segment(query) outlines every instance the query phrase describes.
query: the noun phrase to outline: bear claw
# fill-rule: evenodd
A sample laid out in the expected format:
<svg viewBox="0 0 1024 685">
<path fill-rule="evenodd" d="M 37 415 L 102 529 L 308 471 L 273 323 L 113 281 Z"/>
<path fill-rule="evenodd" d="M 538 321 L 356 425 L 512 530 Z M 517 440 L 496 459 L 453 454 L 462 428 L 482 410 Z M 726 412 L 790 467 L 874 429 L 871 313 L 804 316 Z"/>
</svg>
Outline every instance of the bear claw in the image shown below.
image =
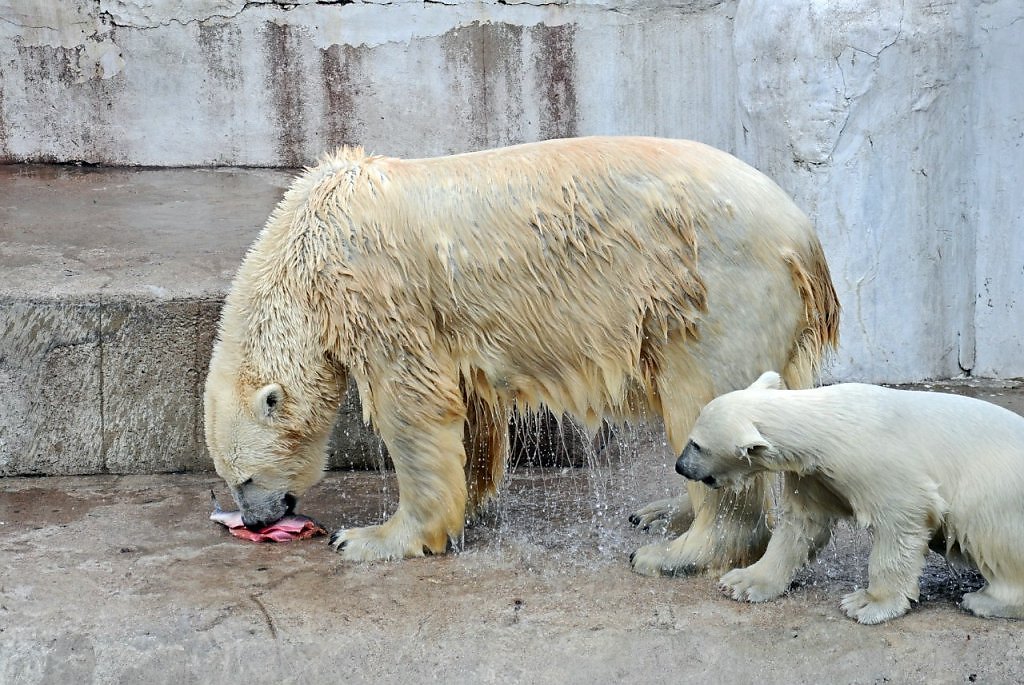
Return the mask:
<svg viewBox="0 0 1024 685">
<path fill-rule="evenodd" d="M 345 539 L 340 539 L 345 532 L 342 530 L 332 533 L 329 540 L 329 544 L 334 547 L 335 547 L 336 551 L 342 551 L 348 544 L 349 540 Z"/>
</svg>

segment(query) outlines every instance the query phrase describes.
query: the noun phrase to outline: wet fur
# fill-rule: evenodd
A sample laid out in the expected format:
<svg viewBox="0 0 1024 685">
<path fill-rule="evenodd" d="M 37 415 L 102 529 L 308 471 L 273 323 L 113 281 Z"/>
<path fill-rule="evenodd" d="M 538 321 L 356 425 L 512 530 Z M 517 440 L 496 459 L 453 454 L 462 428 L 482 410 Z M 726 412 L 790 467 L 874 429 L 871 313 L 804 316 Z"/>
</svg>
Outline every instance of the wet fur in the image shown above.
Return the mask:
<svg viewBox="0 0 1024 685">
<path fill-rule="evenodd" d="M 1024 554 L 1019 543 L 1024 524 L 1024 418 L 987 402 L 949 394 L 903 391 L 859 384 L 844 384 L 811 390 L 781 390 L 777 375 L 767 373 L 751 388 L 717 398 L 702 412 L 676 468 L 692 478 L 711 478 L 725 487 L 766 471 L 785 473 L 783 516 L 762 558 L 751 566 L 724 574 L 721 586 L 735 599 L 766 601 L 783 593 L 800 566 L 829 540 L 834 521 L 847 517 L 872 530 L 874 544 L 869 558 L 869 586 L 843 597 L 843 611 L 863 623 L 879 623 L 903 614 L 918 597 L 919 578 L 929 544 L 953 563 L 975 566 L 989 583 L 984 589 L 964 596 L 963 607 L 981 616 L 1024 617 Z"/>
<path fill-rule="evenodd" d="M 395 465 L 401 501 L 393 518 L 381 526 L 339 531 L 333 539 L 344 557 L 355 559 L 396 558 L 444 551 L 471 515 L 497 491 L 504 477 L 509 413 L 516 407 L 568 412 L 587 425 L 650 413 L 662 414 L 670 442 L 678 452 L 700 407 L 718 393 L 744 386 L 764 368 L 782 368 L 790 384 L 809 385 L 826 350 L 836 344 L 839 308 L 819 243 L 808 220 L 773 182 L 735 158 L 697 143 L 646 138 L 582 138 L 423 160 L 404 160 L 367 155 L 359 148 L 342 148 L 296 179 L 243 263 L 226 303 L 206 391 L 207 440 L 216 465 L 246 509 L 246 488 L 258 488 L 259 500 L 301 493 L 317 479 L 325 463 L 322 447 L 348 376 L 355 378 L 366 419 L 383 436 Z M 724 498 L 699 485 L 690 489 L 697 523 L 674 543 L 638 551 L 633 566 L 646 573 L 720 566 L 759 555 L 766 541 L 763 482 L 743 494 Z M 270 410 L 252 399 L 270 383 L 281 384 L 284 400 Z"/>
</svg>

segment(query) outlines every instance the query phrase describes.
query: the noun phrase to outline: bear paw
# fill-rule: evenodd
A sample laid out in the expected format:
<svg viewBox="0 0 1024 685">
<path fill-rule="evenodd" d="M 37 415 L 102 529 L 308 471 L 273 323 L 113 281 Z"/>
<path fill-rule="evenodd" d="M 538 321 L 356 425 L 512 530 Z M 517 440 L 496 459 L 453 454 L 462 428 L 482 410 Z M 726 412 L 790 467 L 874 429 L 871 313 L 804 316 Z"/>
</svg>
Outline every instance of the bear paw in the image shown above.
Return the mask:
<svg viewBox="0 0 1024 685">
<path fill-rule="evenodd" d="M 443 553 L 447 548 L 435 550 L 418 535 L 402 532 L 387 524 L 359 528 L 341 529 L 331 535 L 330 544 L 345 560 L 354 561 L 394 560 L 416 557 L 420 557 L 436 553 Z"/>
<path fill-rule="evenodd" d="M 986 587 L 981 590 L 963 595 L 960 607 L 979 617 L 994 618 L 1013 618 L 1017 619 L 1024 618 L 1024 606 L 1007 602 L 996 597 L 990 592 L 990 588 Z"/>
<path fill-rule="evenodd" d="M 643 531 L 665 532 L 677 535 L 683 533 L 692 523 L 694 517 L 687 495 L 679 497 L 656 500 L 636 511 L 629 516 L 629 522 Z"/>
<path fill-rule="evenodd" d="M 687 545 L 687 536 L 685 534 L 671 541 L 660 541 L 643 546 L 630 555 L 630 562 L 633 570 L 639 574 L 648 576 L 665 575 L 671 576 L 692 575 L 706 570 L 711 559 L 709 554 L 702 554 L 703 548 L 696 545 Z"/>
<path fill-rule="evenodd" d="M 723 575 L 719 582 L 719 588 L 726 594 L 739 601 L 758 602 L 768 601 L 776 598 L 783 594 L 788 586 L 788 582 L 780 582 L 776 579 L 764 577 L 750 568 L 744 569 L 735 569 Z"/>
<path fill-rule="evenodd" d="M 879 598 L 869 590 L 858 590 L 843 596 L 841 603 L 841 607 L 848 616 L 863 624 L 877 624 L 902 615 L 908 611 L 910 603 L 906 597 L 901 595 Z"/>
</svg>

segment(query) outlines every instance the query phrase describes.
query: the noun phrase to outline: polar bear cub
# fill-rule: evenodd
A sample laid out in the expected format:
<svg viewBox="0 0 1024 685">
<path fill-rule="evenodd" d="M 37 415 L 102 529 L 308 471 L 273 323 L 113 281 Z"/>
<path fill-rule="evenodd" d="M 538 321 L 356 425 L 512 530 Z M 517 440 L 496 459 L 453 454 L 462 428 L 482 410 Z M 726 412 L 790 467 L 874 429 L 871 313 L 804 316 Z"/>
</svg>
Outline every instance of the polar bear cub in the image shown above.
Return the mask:
<svg viewBox="0 0 1024 685">
<path fill-rule="evenodd" d="M 873 533 L 868 587 L 845 595 L 840 605 L 847 615 L 865 624 L 876 624 L 904 614 L 919 594 L 919 580 L 928 546 L 956 564 L 978 568 L 988 585 L 963 597 L 962 607 L 979 616 L 1024 618 L 1024 417 L 984 401 L 948 394 L 897 390 L 854 383 L 804 390 L 784 390 L 778 373 L 767 372 L 747 389 L 724 394 L 703 408 L 675 468 L 680 474 L 715 488 L 740 485 L 753 474 L 766 471 L 785 473 L 782 517 L 762 558 L 751 566 L 730 571 L 721 578 L 720 586 L 735 599 L 757 602 L 776 598 L 787 589 L 795 572 L 829 540 L 833 523 L 850 516 Z"/>
</svg>

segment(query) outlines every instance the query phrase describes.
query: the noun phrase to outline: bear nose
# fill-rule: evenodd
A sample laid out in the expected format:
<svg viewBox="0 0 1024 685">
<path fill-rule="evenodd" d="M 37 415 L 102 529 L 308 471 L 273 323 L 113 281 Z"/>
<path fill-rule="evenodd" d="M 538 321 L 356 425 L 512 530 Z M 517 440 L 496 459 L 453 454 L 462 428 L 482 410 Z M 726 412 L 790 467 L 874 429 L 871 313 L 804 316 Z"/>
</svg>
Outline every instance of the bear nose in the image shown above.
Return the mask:
<svg viewBox="0 0 1024 685">
<path fill-rule="evenodd" d="M 249 530 L 253 532 L 260 532 L 274 522 L 261 520 L 253 521 L 246 520 L 243 516 L 243 525 Z"/>
<path fill-rule="evenodd" d="M 686 462 L 685 455 L 677 460 L 675 467 L 676 472 L 681 475 L 690 480 L 699 481 L 710 487 L 714 488 L 718 486 L 717 480 L 711 475 L 702 475 L 693 468 L 690 464 Z"/>
<path fill-rule="evenodd" d="M 269 501 L 259 502 L 250 507 L 242 506 L 243 514 L 242 519 L 244 527 L 254 532 L 259 532 L 280 520 L 283 517 L 293 515 L 297 504 L 297 497 L 290 493 L 286 493 L 278 499 L 273 499 Z"/>
<path fill-rule="evenodd" d="M 678 474 L 692 480 L 697 480 L 694 476 L 693 472 L 689 465 L 685 461 L 685 456 L 681 456 L 677 461 L 675 465 L 675 469 Z"/>
</svg>

